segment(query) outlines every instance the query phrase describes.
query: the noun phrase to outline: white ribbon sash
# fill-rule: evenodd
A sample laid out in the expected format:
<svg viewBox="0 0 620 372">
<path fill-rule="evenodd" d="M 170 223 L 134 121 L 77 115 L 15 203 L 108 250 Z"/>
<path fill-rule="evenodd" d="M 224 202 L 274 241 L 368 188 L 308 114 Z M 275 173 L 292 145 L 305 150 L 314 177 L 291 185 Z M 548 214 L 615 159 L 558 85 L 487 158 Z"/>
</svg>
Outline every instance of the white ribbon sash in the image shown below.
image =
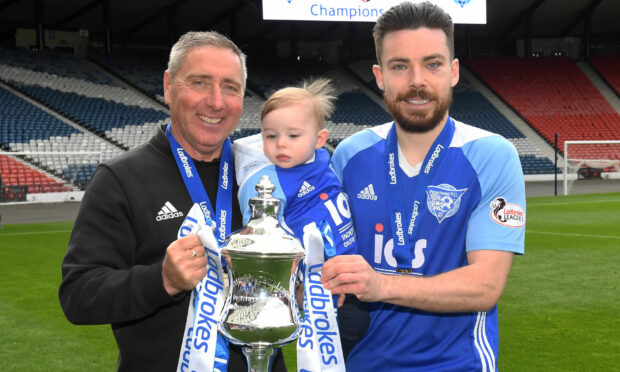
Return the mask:
<svg viewBox="0 0 620 372">
<path fill-rule="evenodd" d="M 304 298 L 303 302 L 304 320 L 302 326 L 302 332 L 297 343 L 297 369 L 301 372 L 311 371 L 316 372 L 322 371 L 339 372 L 345 372 L 345 366 L 337 321 L 337 310 L 330 290 L 323 288 L 320 279 L 322 275 L 321 271 L 324 261 L 324 241 L 321 233 L 314 222 L 304 226 L 303 244 L 306 250 L 306 257 L 304 261 Z"/>
<path fill-rule="evenodd" d="M 211 228 L 206 225 L 204 215 L 199 204 L 195 203 L 189 212 L 178 233 L 178 238 L 197 233 L 205 249 L 205 253 L 207 257 L 207 274 L 200 282 L 192 292 L 190 301 L 181 351 L 177 368 L 177 372 L 196 371 L 226 371 L 228 361 L 216 357 L 216 351 L 218 336 L 218 325 L 225 300 L 224 285 L 224 279 L 221 261 L 220 249 Z"/>
</svg>

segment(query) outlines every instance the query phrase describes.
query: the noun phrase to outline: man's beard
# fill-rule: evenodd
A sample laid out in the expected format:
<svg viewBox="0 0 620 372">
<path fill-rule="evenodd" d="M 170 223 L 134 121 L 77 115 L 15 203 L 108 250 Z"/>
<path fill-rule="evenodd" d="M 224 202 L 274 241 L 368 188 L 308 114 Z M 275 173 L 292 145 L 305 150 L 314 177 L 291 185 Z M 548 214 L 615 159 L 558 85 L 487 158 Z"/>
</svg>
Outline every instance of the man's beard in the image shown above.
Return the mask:
<svg viewBox="0 0 620 372">
<path fill-rule="evenodd" d="M 452 102 L 452 87 L 445 97 L 435 96 L 425 90 L 410 90 L 403 94 L 398 95 L 395 99 L 390 101 L 384 93 L 384 100 L 387 104 L 388 110 L 400 128 L 406 132 L 413 133 L 426 133 L 437 127 L 442 121 L 446 115 Z M 437 104 L 436 108 L 427 116 L 426 111 L 416 111 L 411 114 L 406 113 L 399 106 L 406 100 L 411 98 L 420 99 L 425 99 L 434 100 Z"/>
</svg>

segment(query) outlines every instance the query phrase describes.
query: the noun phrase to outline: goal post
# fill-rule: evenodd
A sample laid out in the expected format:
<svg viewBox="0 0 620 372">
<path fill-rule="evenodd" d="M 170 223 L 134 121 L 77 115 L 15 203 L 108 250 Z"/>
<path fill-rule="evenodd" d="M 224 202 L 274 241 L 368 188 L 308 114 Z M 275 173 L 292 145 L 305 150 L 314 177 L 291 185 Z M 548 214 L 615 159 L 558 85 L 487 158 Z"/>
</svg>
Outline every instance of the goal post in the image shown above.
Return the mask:
<svg viewBox="0 0 620 372">
<path fill-rule="evenodd" d="M 620 172 L 620 140 L 577 140 L 575 141 L 564 141 L 564 158 L 563 181 L 563 187 L 564 195 L 568 195 L 569 191 L 569 183 L 579 178 L 581 173 L 588 176 L 615 173 Z"/>
</svg>

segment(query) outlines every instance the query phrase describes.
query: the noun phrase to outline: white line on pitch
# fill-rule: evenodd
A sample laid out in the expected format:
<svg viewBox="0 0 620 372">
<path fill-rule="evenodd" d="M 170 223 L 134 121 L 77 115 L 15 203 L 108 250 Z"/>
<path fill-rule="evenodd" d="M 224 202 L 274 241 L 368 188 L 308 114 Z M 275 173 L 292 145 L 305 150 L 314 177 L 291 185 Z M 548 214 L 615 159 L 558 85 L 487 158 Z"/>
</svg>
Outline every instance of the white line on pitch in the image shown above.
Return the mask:
<svg viewBox="0 0 620 372">
<path fill-rule="evenodd" d="M 582 234 L 553 232 L 548 232 L 534 231 L 526 230 L 526 234 L 530 233 L 531 234 L 539 234 L 552 235 L 571 236 L 580 237 L 597 238 L 618 239 L 620 239 L 620 236 L 608 236 L 602 235 Z"/>
<path fill-rule="evenodd" d="M 61 230 L 57 231 L 46 231 L 28 232 L 24 232 L 4 233 L 0 233 L 0 236 L 6 236 L 11 235 L 9 236 L 29 235 L 43 234 L 54 233 L 69 233 L 72 231 L 70 230 Z"/>
<path fill-rule="evenodd" d="M 545 203 L 535 204 L 537 203 L 526 204 L 528 208 L 529 207 L 548 206 L 561 206 L 577 204 L 587 204 L 608 203 L 616 203 L 620 202 L 620 199 L 609 199 L 607 200 L 588 201 L 572 202 L 565 202 L 549 203 Z"/>
</svg>

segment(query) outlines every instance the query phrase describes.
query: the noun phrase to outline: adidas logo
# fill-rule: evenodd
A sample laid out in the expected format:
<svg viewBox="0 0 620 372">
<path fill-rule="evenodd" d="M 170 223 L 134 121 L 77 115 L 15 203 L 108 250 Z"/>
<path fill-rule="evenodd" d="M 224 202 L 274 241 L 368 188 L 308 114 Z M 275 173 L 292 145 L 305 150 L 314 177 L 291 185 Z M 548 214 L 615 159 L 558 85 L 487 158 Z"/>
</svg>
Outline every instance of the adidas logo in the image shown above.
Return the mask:
<svg viewBox="0 0 620 372">
<path fill-rule="evenodd" d="M 297 197 L 301 198 L 302 197 L 311 192 L 314 190 L 315 190 L 315 186 L 310 185 L 307 181 L 304 181 L 298 193 Z"/>
<path fill-rule="evenodd" d="M 374 188 L 372 184 L 370 184 L 362 190 L 357 194 L 357 198 L 360 199 L 371 200 L 376 201 L 378 198 L 374 191 Z"/>
<path fill-rule="evenodd" d="M 184 216 L 183 215 L 183 213 L 179 211 L 168 201 L 167 201 L 158 213 L 156 217 L 156 221 L 161 221 L 175 218 Z"/>
</svg>

